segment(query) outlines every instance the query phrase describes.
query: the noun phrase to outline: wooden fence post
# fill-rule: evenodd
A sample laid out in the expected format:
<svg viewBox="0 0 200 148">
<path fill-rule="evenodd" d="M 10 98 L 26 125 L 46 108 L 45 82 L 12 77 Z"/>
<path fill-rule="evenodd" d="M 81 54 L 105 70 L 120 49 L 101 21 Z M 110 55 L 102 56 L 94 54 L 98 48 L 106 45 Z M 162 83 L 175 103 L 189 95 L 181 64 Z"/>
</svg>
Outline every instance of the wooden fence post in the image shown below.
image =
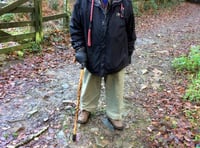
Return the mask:
<svg viewBox="0 0 200 148">
<path fill-rule="evenodd" d="M 42 22 L 42 0 L 34 0 L 35 14 L 34 13 L 35 28 L 35 39 L 36 43 L 40 43 L 43 39 L 43 35 Z"/>
<path fill-rule="evenodd" d="M 63 18 L 63 26 L 65 30 L 67 26 L 68 29 L 69 23 L 69 13 L 68 4 L 68 0 L 64 0 L 64 13 L 68 14 L 66 15 L 67 16 Z"/>
</svg>

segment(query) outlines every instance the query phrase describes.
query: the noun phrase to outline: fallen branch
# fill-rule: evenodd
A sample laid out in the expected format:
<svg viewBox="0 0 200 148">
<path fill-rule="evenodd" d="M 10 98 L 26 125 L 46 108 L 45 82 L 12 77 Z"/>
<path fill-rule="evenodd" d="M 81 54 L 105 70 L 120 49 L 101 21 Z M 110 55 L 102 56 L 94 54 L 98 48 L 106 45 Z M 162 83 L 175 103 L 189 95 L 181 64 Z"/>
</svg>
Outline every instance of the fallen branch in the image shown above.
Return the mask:
<svg viewBox="0 0 200 148">
<path fill-rule="evenodd" d="M 37 133 L 33 134 L 29 136 L 28 137 L 28 138 L 21 142 L 15 145 L 10 147 L 11 148 L 12 147 L 13 148 L 17 148 L 26 144 L 33 140 L 35 138 L 39 136 L 46 131 L 49 127 L 49 125 L 45 127 Z"/>
</svg>

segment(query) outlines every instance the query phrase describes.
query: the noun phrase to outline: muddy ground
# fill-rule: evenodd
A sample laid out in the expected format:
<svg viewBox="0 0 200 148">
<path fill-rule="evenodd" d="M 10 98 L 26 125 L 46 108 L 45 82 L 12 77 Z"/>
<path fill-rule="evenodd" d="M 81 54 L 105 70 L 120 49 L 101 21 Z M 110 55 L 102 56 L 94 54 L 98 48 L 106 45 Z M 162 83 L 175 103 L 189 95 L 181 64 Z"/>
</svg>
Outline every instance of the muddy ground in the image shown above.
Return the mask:
<svg viewBox="0 0 200 148">
<path fill-rule="evenodd" d="M 112 148 L 120 148 L 151 147 L 151 143 L 145 141 L 148 130 L 152 118 L 142 102 L 148 102 L 148 94 L 155 91 L 164 91 L 166 83 L 172 83 L 176 81 L 173 70 L 171 67 L 171 61 L 173 57 L 179 55 L 183 50 L 187 50 L 191 45 L 200 44 L 200 6 L 194 4 L 184 3 L 174 8 L 157 14 L 144 16 L 136 18 L 136 29 L 137 35 L 136 50 L 132 57 L 132 64 L 127 67 L 125 79 L 125 94 L 124 99 L 125 103 L 124 114 L 125 129 L 122 131 L 114 131 L 106 125 L 105 114 L 104 89 L 102 86 L 102 95 L 99 102 L 99 106 L 87 125 L 78 125 L 77 138 L 77 142 L 72 142 L 72 135 L 74 114 L 75 110 L 77 88 L 79 77 L 79 65 L 72 62 L 73 58 L 69 55 L 72 53 L 71 48 L 65 50 L 54 47 L 45 47 L 46 52 L 36 56 L 29 56 L 25 59 L 17 60 L 19 61 L 11 60 L 11 64 L 6 63 L 2 63 L 0 81 L 1 81 L 0 104 L 0 147 L 43 148 L 47 147 L 50 148 L 95 148 L 99 147 Z M 53 61 L 44 61 L 48 57 Z M 43 60 L 39 59 L 43 56 Z"/>
</svg>

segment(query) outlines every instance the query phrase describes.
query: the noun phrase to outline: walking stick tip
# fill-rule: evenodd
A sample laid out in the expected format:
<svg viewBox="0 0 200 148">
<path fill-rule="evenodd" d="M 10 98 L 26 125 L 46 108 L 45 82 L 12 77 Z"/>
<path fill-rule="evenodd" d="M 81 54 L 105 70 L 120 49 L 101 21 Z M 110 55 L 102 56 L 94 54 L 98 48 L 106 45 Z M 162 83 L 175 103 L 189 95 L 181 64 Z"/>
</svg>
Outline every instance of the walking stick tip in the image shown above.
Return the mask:
<svg viewBox="0 0 200 148">
<path fill-rule="evenodd" d="M 77 141 L 76 140 L 76 134 L 74 134 L 72 138 L 73 142 Z"/>
</svg>

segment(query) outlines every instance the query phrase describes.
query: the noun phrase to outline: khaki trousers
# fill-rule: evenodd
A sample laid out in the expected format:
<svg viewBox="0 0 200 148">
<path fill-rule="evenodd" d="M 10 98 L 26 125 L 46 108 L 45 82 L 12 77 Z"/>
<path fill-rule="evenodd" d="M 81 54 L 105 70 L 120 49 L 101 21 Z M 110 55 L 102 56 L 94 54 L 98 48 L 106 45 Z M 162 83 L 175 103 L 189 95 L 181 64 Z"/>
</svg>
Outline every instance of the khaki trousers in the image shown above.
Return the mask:
<svg viewBox="0 0 200 148">
<path fill-rule="evenodd" d="M 121 120 L 122 118 L 123 101 L 124 83 L 124 75 L 125 69 L 122 70 L 116 73 L 108 75 L 105 78 L 104 76 L 105 84 L 105 96 L 106 102 L 105 100 L 106 106 L 106 112 L 107 116 L 113 119 L 117 119 Z M 84 69 L 84 76 L 83 80 L 81 93 L 80 108 L 81 110 L 85 110 L 91 112 L 95 111 L 96 107 L 97 109 L 99 99 L 100 97 L 101 89 L 101 85 L 102 77 L 97 76 L 92 74 L 86 69 Z"/>
</svg>

